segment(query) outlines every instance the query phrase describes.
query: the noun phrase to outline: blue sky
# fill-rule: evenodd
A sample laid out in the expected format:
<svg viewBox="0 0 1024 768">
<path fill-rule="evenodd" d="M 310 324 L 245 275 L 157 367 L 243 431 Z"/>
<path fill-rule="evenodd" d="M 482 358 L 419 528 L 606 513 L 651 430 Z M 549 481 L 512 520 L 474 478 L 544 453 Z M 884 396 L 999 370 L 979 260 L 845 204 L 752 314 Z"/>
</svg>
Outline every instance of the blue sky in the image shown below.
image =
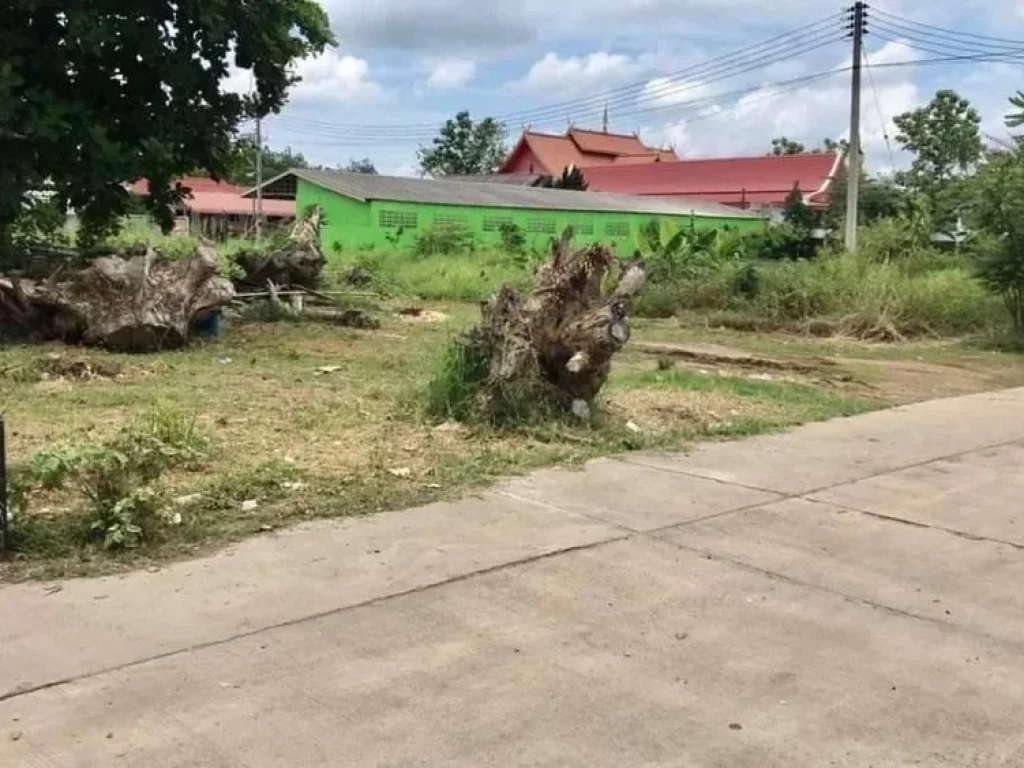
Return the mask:
<svg viewBox="0 0 1024 768">
<path fill-rule="evenodd" d="M 323 0 L 340 45 L 299 66 L 304 79 L 281 114 L 267 121 L 268 142 L 273 148 L 291 147 L 318 164 L 344 164 L 353 158 L 371 157 L 382 172 L 408 174 L 415 170 L 417 145 L 426 144 L 440 122 L 463 108 L 477 117 L 507 114 L 510 143 L 519 133 L 526 112 L 534 129 L 561 131 L 570 117 L 582 126 L 598 126 L 602 92 L 626 87 L 612 96 L 611 129 L 640 133 L 652 144 L 672 144 L 682 157 L 766 153 L 772 136 L 785 135 L 812 145 L 845 135 L 849 102 L 847 73 L 782 88 L 771 84 L 843 68 L 851 60 L 847 43 L 824 43 L 832 26 L 811 29 L 793 44 L 796 56 L 780 50 L 779 61 L 724 79 L 702 77 L 702 71 L 667 81 L 658 79 L 838 13 L 843 5 L 815 0 L 536 0 L 494 4 L 479 0 Z M 886 20 L 875 10 L 964 33 L 1024 40 L 1024 0 L 971 0 L 919 2 L 888 0 L 873 5 L 877 33 L 868 38 L 869 61 L 876 65 L 872 84 L 865 80 L 864 127 L 868 166 L 879 171 L 908 161 L 883 134 L 895 135 L 890 118 L 927 101 L 937 88 L 952 87 L 971 99 L 983 114 L 986 131 L 1002 138 L 1006 97 L 1024 86 L 1024 65 L 970 61 L 942 65 L 886 66 L 936 56 L 912 47 L 892 15 Z M 952 51 L 964 41 L 932 36 L 925 27 L 903 28 L 922 35 L 916 42 Z M 590 97 L 587 104 L 539 111 L 542 107 Z M 822 48 L 798 52 L 821 38 Z M 248 79 L 239 72 L 235 86 Z"/>
</svg>

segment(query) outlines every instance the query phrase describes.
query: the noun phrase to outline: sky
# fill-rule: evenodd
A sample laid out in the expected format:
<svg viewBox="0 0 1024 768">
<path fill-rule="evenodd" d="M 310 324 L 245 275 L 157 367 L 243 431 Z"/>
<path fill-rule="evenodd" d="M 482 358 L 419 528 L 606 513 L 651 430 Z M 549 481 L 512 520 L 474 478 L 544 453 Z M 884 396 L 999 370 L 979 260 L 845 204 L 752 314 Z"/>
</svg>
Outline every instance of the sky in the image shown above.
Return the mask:
<svg viewBox="0 0 1024 768">
<path fill-rule="evenodd" d="M 323 0 L 339 45 L 297 65 L 301 78 L 284 109 L 264 123 L 269 147 L 301 152 L 313 163 L 334 166 L 368 156 L 382 173 L 410 175 L 417 171 L 416 148 L 428 144 L 440 124 L 461 109 L 475 117 L 502 117 L 512 145 L 526 123 L 534 130 L 563 133 L 570 119 L 580 127 L 599 128 L 604 103 L 608 102 L 611 131 L 640 134 L 649 144 L 672 146 L 681 157 L 766 155 L 773 137 L 785 136 L 813 147 L 848 135 L 851 51 L 838 26 L 843 4 L 819 0 L 525 0 L 514 3 L 489 3 L 484 0 Z M 1000 140 L 1008 135 L 1002 121 L 1009 95 L 1024 87 L 1024 65 L 977 61 L 974 45 L 1012 47 L 1012 43 L 941 35 L 924 24 L 965 34 L 1024 41 L 1024 0 L 882 0 L 871 4 L 863 101 L 864 149 L 869 170 L 878 174 L 909 163 L 894 140 L 893 117 L 926 103 L 939 88 L 952 88 L 971 100 L 983 116 L 983 131 Z M 804 31 L 754 51 L 751 47 L 803 27 Z M 249 77 L 235 71 L 228 87 L 243 88 Z M 967 58 L 939 64 L 928 60 L 955 54 Z M 744 50 L 750 51 L 742 60 L 720 58 Z"/>
</svg>

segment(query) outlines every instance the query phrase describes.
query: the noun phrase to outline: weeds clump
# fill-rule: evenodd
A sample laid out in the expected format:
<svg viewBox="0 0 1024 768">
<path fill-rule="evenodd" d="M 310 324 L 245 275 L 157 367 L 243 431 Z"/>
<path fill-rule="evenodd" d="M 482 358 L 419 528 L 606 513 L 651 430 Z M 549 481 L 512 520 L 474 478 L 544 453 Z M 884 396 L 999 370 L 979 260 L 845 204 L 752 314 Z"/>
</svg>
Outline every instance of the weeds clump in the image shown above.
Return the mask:
<svg viewBox="0 0 1024 768">
<path fill-rule="evenodd" d="M 71 446 L 37 453 L 22 467 L 15 468 L 12 479 L 11 506 L 16 534 L 13 538 L 13 550 L 54 543 L 44 532 L 51 518 L 26 514 L 31 496 L 38 491 L 56 491 L 71 486 L 83 501 L 78 513 L 69 517 L 80 521 L 79 535 L 74 537 L 80 546 L 95 543 L 107 550 L 136 548 L 157 541 L 164 523 L 163 498 L 153 484 L 168 470 L 202 459 L 208 450 L 208 439 L 197 429 L 194 418 L 169 405 L 155 405 L 143 416 L 122 428 L 111 440 L 96 446 Z"/>
</svg>

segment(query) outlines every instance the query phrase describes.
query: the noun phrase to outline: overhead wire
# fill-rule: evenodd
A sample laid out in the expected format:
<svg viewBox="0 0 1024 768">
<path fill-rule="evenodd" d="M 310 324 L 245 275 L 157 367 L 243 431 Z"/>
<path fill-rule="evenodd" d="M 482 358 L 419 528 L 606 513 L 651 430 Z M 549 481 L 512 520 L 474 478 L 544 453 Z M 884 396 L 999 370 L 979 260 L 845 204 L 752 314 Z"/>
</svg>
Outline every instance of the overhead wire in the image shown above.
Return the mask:
<svg viewBox="0 0 1024 768">
<path fill-rule="evenodd" d="M 1024 40 L 990 36 L 959 30 L 954 30 L 913 20 L 899 15 L 890 13 L 875 5 L 871 6 L 871 15 L 873 19 L 878 17 L 902 24 L 921 28 L 930 31 L 963 38 L 972 38 L 982 41 L 1005 43 L 1015 46 L 1024 46 Z"/>
<path fill-rule="evenodd" d="M 840 17 L 836 15 L 748 47 L 706 61 L 657 78 L 657 83 L 652 87 L 650 79 L 608 90 L 591 96 L 524 110 L 494 115 L 494 119 L 500 122 L 527 122 L 560 119 L 572 112 L 591 106 L 602 110 L 606 101 L 613 107 L 631 103 L 638 95 L 651 98 L 673 94 L 702 85 L 691 81 L 697 78 L 703 80 L 710 77 L 720 78 L 737 75 L 806 53 L 815 48 L 841 39 Z M 355 133 L 371 131 L 376 134 L 401 132 L 408 133 L 423 130 L 436 130 L 437 123 L 379 124 L 319 124 L 315 121 L 305 121 L 311 125 Z"/>
<path fill-rule="evenodd" d="M 874 96 L 874 102 L 879 120 L 880 126 L 889 158 L 890 162 L 890 167 L 895 166 L 895 158 L 888 131 L 888 123 L 883 114 L 878 90 L 876 86 L 868 52 L 864 47 L 863 54 L 864 63 L 868 76 L 869 84 Z"/>
</svg>

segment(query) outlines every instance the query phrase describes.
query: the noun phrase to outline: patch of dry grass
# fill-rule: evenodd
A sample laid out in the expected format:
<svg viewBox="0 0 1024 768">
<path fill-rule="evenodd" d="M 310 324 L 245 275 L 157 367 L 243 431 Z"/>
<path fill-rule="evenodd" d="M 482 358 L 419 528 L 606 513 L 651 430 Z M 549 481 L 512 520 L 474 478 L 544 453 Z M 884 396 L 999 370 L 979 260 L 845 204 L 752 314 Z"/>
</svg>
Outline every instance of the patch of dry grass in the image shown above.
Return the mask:
<svg viewBox="0 0 1024 768">
<path fill-rule="evenodd" d="M 227 542 L 311 518 L 366 514 L 459 496 L 469 488 L 547 464 L 579 461 L 629 450 L 679 448 L 695 440 L 737 437 L 875 407 L 875 403 L 854 397 L 864 392 L 814 380 L 759 379 L 747 371 L 658 370 L 655 358 L 634 353 L 621 356 L 609 383 L 604 416 L 596 427 L 558 423 L 504 431 L 472 427 L 439 427 L 423 416 L 423 394 L 451 336 L 475 322 L 478 310 L 473 304 L 424 307 L 449 316 L 446 323 L 410 323 L 389 312 L 380 331 L 361 331 L 307 323 L 230 324 L 221 338 L 187 350 L 140 357 L 76 350 L 74 354 L 102 365 L 119 365 L 125 374 L 115 378 L 52 378 L 42 381 L 18 381 L 0 376 L 0 406 L 6 402 L 10 463 L 22 463 L 39 450 L 63 444 L 97 444 L 159 400 L 196 414 L 201 429 L 213 439 L 209 457 L 198 465 L 171 471 L 160 482 L 171 497 L 201 495 L 182 509 L 182 523 L 159 544 L 115 556 L 58 546 L 62 516 L 74 514 L 77 501 L 73 493 L 49 493 L 34 499 L 35 514 L 45 516 L 46 547 L 24 553 L 0 570 L 7 578 L 85 574 L 129 568 L 161 558 L 191 556 Z M 67 350 L 50 346 L 0 348 L 0 371 Z M 637 339 L 679 341 L 701 340 L 673 324 L 640 323 Z M 755 344 L 754 351 L 768 354 L 785 339 Z M 243 501 L 258 501 L 256 508 L 243 511 Z M 804 354 L 786 343 L 787 353 Z"/>
</svg>

